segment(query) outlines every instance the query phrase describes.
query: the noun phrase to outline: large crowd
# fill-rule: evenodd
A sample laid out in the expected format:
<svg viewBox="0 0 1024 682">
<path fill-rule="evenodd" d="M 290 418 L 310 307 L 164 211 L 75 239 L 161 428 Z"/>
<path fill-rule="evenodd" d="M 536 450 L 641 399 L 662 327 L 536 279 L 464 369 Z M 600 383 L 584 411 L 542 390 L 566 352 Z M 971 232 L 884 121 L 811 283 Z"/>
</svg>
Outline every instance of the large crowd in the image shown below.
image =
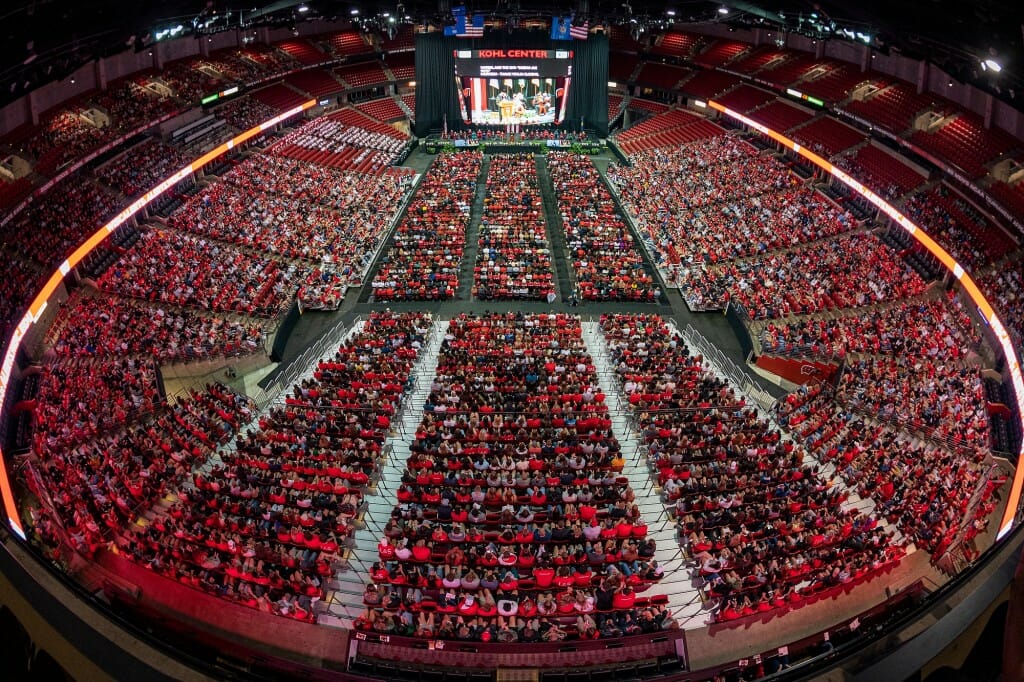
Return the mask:
<svg viewBox="0 0 1024 682">
<path fill-rule="evenodd" d="M 65 305 L 51 330 L 54 351 L 61 357 L 128 356 L 134 355 L 151 357 L 162 362 L 188 360 L 211 357 L 225 357 L 255 353 L 264 348 L 264 330 L 259 322 L 233 320 L 225 316 L 159 305 L 150 305 L 114 296 L 88 296 L 74 295 Z"/>
<path fill-rule="evenodd" d="M 319 167 L 308 163 L 259 153 L 234 166 L 220 182 L 209 185 L 190 199 L 168 221 L 170 226 L 281 257 L 331 265 L 340 272 L 360 276 L 366 264 L 365 258 L 373 254 L 397 209 L 408 186 L 407 176 L 388 174 L 373 176 Z"/>
<path fill-rule="evenodd" d="M 34 460 L 27 472 L 29 487 L 52 502 L 36 521 L 43 536 L 66 532 L 74 547 L 89 554 L 112 536 L 126 556 L 169 578 L 264 612 L 310 621 L 385 453 L 384 440 L 411 385 L 410 372 L 433 322 L 427 314 L 378 313 L 201 474 L 196 467 L 254 416 L 254 404 L 218 384 L 171 404 L 162 395 L 156 362 L 254 352 L 263 345 L 263 319 L 283 311 L 295 294 L 310 307 L 336 308 L 348 285 L 359 284 L 409 187 L 411 176 L 382 172 L 407 146 L 401 138 L 326 116 L 289 134 L 268 153 L 256 153 L 185 202 L 164 228 L 149 229 L 98 282 L 109 295 L 75 296 L 58 318 L 54 361 L 41 369 L 38 393 L 23 408 L 32 411 Z M 601 322 L 616 371 L 686 552 L 721 621 L 769 611 L 875 575 L 903 553 L 883 520 L 938 557 L 965 525 L 983 529 L 997 482 L 987 484 L 980 508 L 970 504 L 985 471 L 990 430 L 970 319 L 956 296 L 906 302 L 926 292 L 925 282 L 873 234 L 856 232 L 853 217 L 805 185 L 780 161 L 727 134 L 639 152 L 607 174 L 695 309 L 739 303 L 761 326 L 761 346 L 767 352 L 846 359 L 836 391 L 807 386 L 781 401 L 776 417 L 801 445 L 786 440 L 655 315 L 608 315 Z M 452 320 L 366 594 L 360 629 L 430 638 L 504 642 L 607 638 L 678 627 L 661 604 L 636 605 L 637 594 L 663 574 L 633 494 L 577 317 L 510 313 Z M 483 157 L 464 152 L 438 156 L 399 227 L 372 287 L 377 301 L 454 298 Z M 596 301 L 654 301 L 659 293 L 637 243 L 589 158 L 553 151 L 548 161 L 579 296 Z M 480 299 L 547 299 L 555 290 L 534 158 L 495 155 L 489 165 L 473 291 Z M 121 198 L 79 175 L 35 203 L 4 235 L 4 248 L 53 267 L 116 211 Z M 942 186 L 907 199 L 906 211 L 970 267 L 989 266 L 1007 253 L 1008 243 L 971 204 Z M 136 196 L 186 161 L 173 147 L 150 138 L 96 171 L 96 177 L 125 198 Z M 45 174 L 113 137 L 115 130 L 95 128 L 71 109 L 51 119 L 28 146 Z M 179 106 L 130 80 L 97 98 L 122 132 Z M 1012 263 L 980 278 L 1021 340 L 1024 270 Z M 5 280 L 0 306 L 4 334 L 38 284 L 33 268 L 17 268 Z M 445 138 L 486 142 L 583 139 L 575 134 L 530 129 L 514 136 L 500 130 L 448 134 Z M 289 61 L 271 51 L 224 56 L 225 69 L 248 75 Z M 265 104 L 242 98 L 221 113 L 242 130 L 274 113 Z M 217 81 L 187 70 L 164 74 L 178 95 L 191 101 Z M 158 497 L 178 501 L 136 532 L 124 532 Z M 843 507 L 850 489 L 876 503 L 873 517 Z M 844 485 L 826 479 L 818 463 L 833 464 Z M 881 188 L 891 198 L 903 189 L 897 177 Z M 798 320 L 779 319 L 827 311 L 842 314 Z"/>
<path fill-rule="evenodd" d="M 1024 343 L 1024 260 L 1010 260 L 978 277 L 977 281 L 998 312 L 1001 320 L 1006 324 L 1009 332 L 1020 348 Z"/>
<path fill-rule="evenodd" d="M 38 130 L 17 149 L 36 159 L 35 171 L 43 175 L 52 175 L 63 164 L 83 156 L 114 137 L 111 127 L 98 128 L 81 115 L 82 108 L 80 104 L 62 110 L 51 117 L 41 122 Z"/>
<path fill-rule="evenodd" d="M 971 536 L 984 529 L 985 519 L 995 507 L 991 495 L 1001 482 L 999 478 L 987 480 L 973 517 L 967 517 L 973 495 L 984 473 L 985 450 L 967 445 L 955 448 L 940 447 L 910 437 L 898 426 L 882 426 L 870 414 L 860 415 L 837 403 L 822 385 L 800 388 L 777 405 L 780 423 L 804 442 L 822 462 L 834 464 L 838 474 L 850 489 L 856 491 L 860 497 L 874 501 L 878 515 L 898 527 L 908 538 L 938 557 L 948 548 L 965 522 L 972 525 L 967 531 Z"/>
<path fill-rule="evenodd" d="M 659 248 L 658 260 L 670 266 L 682 265 L 690 267 L 755 256 L 836 235 L 854 228 L 854 218 L 802 183 L 780 160 L 770 155 L 759 155 L 742 139 L 729 135 L 721 135 L 674 147 L 662 147 L 636 153 L 631 158 L 631 165 L 621 164 L 610 166 L 608 176 L 637 222 Z"/>
<path fill-rule="evenodd" d="M 129 524 L 137 522 L 158 499 L 174 492 L 195 465 L 201 464 L 216 446 L 223 443 L 252 413 L 252 402 L 220 385 L 214 384 L 170 405 L 161 402 L 152 412 L 129 421 L 112 430 L 62 444 L 37 444 L 27 483 L 41 500 L 49 500 L 36 520 L 37 531 L 49 545 L 56 547 L 66 541 L 77 551 L 89 555 L 111 541 L 123 544 L 131 533 Z"/>
<path fill-rule="evenodd" d="M 246 131 L 277 115 L 277 110 L 252 97 L 241 97 L 225 104 L 216 110 L 216 114 L 240 131 Z"/>
<path fill-rule="evenodd" d="M 97 177 L 108 186 L 116 190 L 127 199 L 132 199 L 140 195 L 185 166 L 188 160 L 178 149 L 162 142 L 156 138 L 149 138 L 95 170 Z"/>
<path fill-rule="evenodd" d="M 397 496 L 398 502 L 382 537 L 364 601 L 369 609 L 355 627 L 432 638 L 506 642 L 614 637 L 675 627 L 674 620 L 660 607 L 637 608 L 637 592 L 662 575 L 654 554 L 655 549 L 626 478 L 620 476 L 623 462 L 578 318 L 561 314 L 529 315 L 510 313 L 457 317 L 448 325 L 438 364 Z"/>
<path fill-rule="evenodd" d="M 340 551 L 362 509 L 364 490 L 378 469 L 390 424 L 410 383 L 410 369 L 432 323 L 427 313 L 376 313 L 328 359 L 321 360 L 313 377 L 296 385 L 284 403 L 260 418 L 258 428 L 237 436 L 234 448 L 221 451 L 220 462 L 207 471 L 196 471 L 178 493 L 179 500 L 144 530 L 127 539 L 123 551 L 156 572 L 206 592 L 258 610 L 300 620 L 314 620 L 316 604 L 325 594 L 326 583 L 333 577 Z"/>
<path fill-rule="evenodd" d="M 479 230 L 479 247 L 474 274 L 475 296 L 481 299 L 514 299 L 545 300 L 554 295 L 551 253 L 548 242 L 546 221 L 537 179 L 536 163 L 532 154 L 492 155 L 489 164 L 483 210 Z"/>
<path fill-rule="evenodd" d="M 773 355 L 844 358 L 848 353 L 907 355 L 913 357 L 962 359 L 974 344 L 971 321 L 958 296 L 953 291 L 940 298 L 915 302 L 899 302 L 889 307 L 829 318 L 815 317 L 789 321 L 773 320 L 763 326 L 758 335 L 762 351 Z"/>
<path fill-rule="evenodd" d="M 883 420 L 892 419 L 912 431 L 923 431 L 961 446 L 989 447 L 989 425 L 982 381 L 978 368 L 962 361 L 948 360 L 944 357 L 920 357 L 909 354 L 889 357 L 868 356 L 847 362 L 835 398 L 852 408 Z"/>
<path fill-rule="evenodd" d="M 408 144 L 407 138 L 399 137 L 358 126 L 328 115 L 310 122 L 290 133 L 274 145 L 273 150 L 278 155 L 314 161 L 323 165 L 377 172 L 382 170 L 394 162 L 400 153 Z"/>
<path fill-rule="evenodd" d="M 46 201 L 35 202 L 22 212 L 20 216 L 3 228 L 9 233 L 8 240 L 16 240 L 19 252 L 45 266 L 55 266 L 74 251 L 82 242 L 115 214 L 119 205 L 117 197 L 99 186 L 81 173 L 76 173 L 54 187 L 48 192 Z"/>
<path fill-rule="evenodd" d="M 684 297 L 692 309 L 723 309 L 728 302 L 742 305 L 752 319 L 774 318 L 847 308 L 858 308 L 921 294 L 927 286 L 921 277 L 904 262 L 894 250 L 884 244 L 872 233 L 857 232 L 835 238 L 823 243 L 803 245 L 788 251 L 766 254 L 762 258 L 724 263 L 709 267 L 694 267 L 680 274 L 679 283 Z"/>
<path fill-rule="evenodd" d="M 655 282 L 643 259 L 641 248 L 617 209 L 611 195 L 589 157 L 571 152 L 550 152 L 547 157 L 572 267 L 581 299 L 597 301 L 630 301 L 649 302 L 655 299 Z"/>
<path fill-rule="evenodd" d="M 154 411 L 162 401 L 159 373 L 153 360 L 137 360 L 133 358 L 98 359 L 88 358 L 73 358 L 50 364 L 44 368 L 32 409 L 35 423 L 34 442 L 37 450 L 58 449 L 84 441 L 124 426 L 136 416 Z"/>
<path fill-rule="evenodd" d="M 589 138 L 586 132 L 573 131 L 548 125 L 528 126 L 523 127 L 517 132 L 512 132 L 500 126 L 476 127 L 459 130 L 447 130 L 441 134 L 440 139 L 447 141 L 461 140 L 470 143 L 516 144 L 521 142 L 552 141 L 566 144 L 586 142 Z"/>
<path fill-rule="evenodd" d="M 213 312 L 233 311 L 256 317 L 273 317 L 288 306 L 297 288 L 297 277 L 303 273 L 296 266 L 244 252 L 230 246 L 201 237 L 164 229 L 152 229 L 144 232 L 139 242 L 114 265 L 102 275 L 98 282 L 100 289 L 117 294 L 170 305 L 191 307 Z"/>
<path fill-rule="evenodd" d="M 96 102 L 111 118 L 112 124 L 120 128 L 120 133 L 130 132 L 165 115 L 183 108 L 173 97 L 157 94 L 153 89 L 146 87 L 152 76 L 136 76 L 128 79 L 116 86 L 111 88 L 97 96 Z"/>
<path fill-rule="evenodd" d="M 29 262 L 9 251 L 13 247 L 5 242 L 0 234 L 0 251 L 8 264 L 8 268 L 0 284 L 0 345 L 6 346 L 9 336 L 24 314 L 28 303 L 40 288 L 43 280 L 43 273 L 36 264 Z"/>
<path fill-rule="evenodd" d="M 788 442 L 707 366 L 659 316 L 605 315 L 600 321 L 622 389 L 631 405 L 659 483 L 697 577 L 708 595 L 717 602 L 716 619 L 726 621 L 790 606 L 813 594 L 869 577 L 902 553 L 876 519 L 842 508 L 847 495 L 842 486 L 831 485 L 800 447 Z"/>
<path fill-rule="evenodd" d="M 465 239 L 482 163 L 482 154 L 475 152 L 441 153 L 429 168 L 396 231 L 391 244 L 372 284 L 374 297 L 378 300 L 441 300 L 453 298 L 458 288 L 460 268 L 465 248 Z"/>
<path fill-rule="evenodd" d="M 1016 248 L 1014 242 L 996 225 L 987 218 L 976 208 L 945 185 L 938 185 L 930 190 L 912 195 L 904 203 L 904 213 L 922 227 L 949 251 L 958 262 L 975 270 L 980 270 L 990 265 Z"/>
</svg>

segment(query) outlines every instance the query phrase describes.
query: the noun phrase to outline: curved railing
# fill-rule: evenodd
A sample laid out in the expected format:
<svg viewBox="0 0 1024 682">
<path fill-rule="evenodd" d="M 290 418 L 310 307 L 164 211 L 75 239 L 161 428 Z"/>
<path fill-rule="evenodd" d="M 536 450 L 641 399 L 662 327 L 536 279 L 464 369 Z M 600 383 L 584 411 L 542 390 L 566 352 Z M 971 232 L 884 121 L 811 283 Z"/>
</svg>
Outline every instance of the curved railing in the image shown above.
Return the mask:
<svg viewBox="0 0 1024 682">
<path fill-rule="evenodd" d="M 238 135 L 203 155 L 164 180 L 122 210 L 81 244 L 50 276 L 14 329 L 0 364 L 0 405 L 5 404 L 15 361 L 22 341 L 33 325 L 38 322 L 50 298 L 73 268 L 120 226 L 130 219 L 155 199 L 217 158 L 286 120 L 316 105 L 316 100 L 311 100 L 280 114 Z M 18 536 L 25 540 L 25 532 L 21 525 L 16 504 L 8 475 L 8 469 L 2 448 L 0 451 L 0 490 L 8 523 Z"/>
<path fill-rule="evenodd" d="M 1007 329 L 970 275 L 946 250 L 921 228 L 893 206 L 846 172 L 823 157 L 789 138 L 757 122 L 714 101 L 708 101 L 707 106 L 722 114 L 746 125 L 801 156 L 840 181 L 884 213 L 913 237 L 941 263 L 955 278 L 975 305 L 983 320 L 989 325 L 1003 352 L 1007 369 L 1015 392 L 1018 416 L 1024 420 L 1024 378 L 1012 339 Z M 997 540 L 1002 538 L 1013 527 L 1024 481 L 1024 443 L 1017 454 L 1016 471 L 1006 507 L 997 532 Z"/>
</svg>

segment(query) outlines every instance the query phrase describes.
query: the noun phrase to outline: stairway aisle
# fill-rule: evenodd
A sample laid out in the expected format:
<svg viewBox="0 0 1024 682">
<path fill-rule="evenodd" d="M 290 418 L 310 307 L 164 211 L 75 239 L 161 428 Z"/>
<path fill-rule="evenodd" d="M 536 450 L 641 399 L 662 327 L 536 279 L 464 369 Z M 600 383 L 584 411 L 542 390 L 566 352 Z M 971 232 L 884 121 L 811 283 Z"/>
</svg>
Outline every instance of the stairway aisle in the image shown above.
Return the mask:
<svg viewBox="0 0 1024 682">
<path fill-rule="evenodd" d="M 607 176 L 609 162 L 615 160 L 603 156 L 590 159 L 592 163 L 614 204 L 618 215 L 622 217 L 630 232 L 642 260 L 645 271 L 653 277 L 655 286 L 663 292 L 667 290 L 666 284 L 668 272 L 659 266 L 657 246 L 646 230 L 642 229 L 635 218 L 626 208 L 615 186 Z M 665 296 L 661 296 L 657 302 L 664 306 L 672 306 Z"/>
<path fill-rule="evenodd" d="M 333 625 L 350 628 L 353 620 L 363 613 L 365 607 L 362 600 L 365 585 L 370 582 L 369 575 L 373 563 L 378 560 L 377 546 L 397 501 L 396 492 L 410 454 L 409 444 L 420 422 L 437 366 L 440 348 L 448 328 L 448 321 L 435 321 L 413 369 L 414 388 L 405 398 L 400 412 L 384 445 L 387 455 L 374 491 L 366 497 L 362 526 L 353 533 L 346 565 L 336 572 L 335 581 L 328 595 L 328 613 L 320 618 L 321 623 L 326 621 Z"/>
<path fill-rule="evenodd" d="M 635 501 L 648 525 L 648 537 L 656 539 L 657 547 L 655 557 L 664 570 L 664 578 L 644 592 L 644 596 L 665 594 L 669 596 L 669 606 L 682 628 L 698 628 L 706 625 L 707 612 L 703 610 L 703 599 L 692 577 L 678 540 L 675 524 L 668 515 L 653 473 L 649 467 L 639 434 L 631 425 L 631 408 L 623 398 L 617 376 L 611 363 L 607 343 L 597 321 L 584 321 L 583 325 L 583 338 L 595 366 L 601 390 L 606 395 L 606 402 L 612 422 L 612 431 L 619 443 L 626 463 L 621 475 L 627 477 L 636 497 Z"/>
<path fill-rule="evenodd" d="M 557 204 L 551 179 L 546 156 L 539 153 L 536 157 L 538 186 L 541 194 L 547 229 L 547 235 L 551 250 L 552 259 L 555 265 L 556 292 L 562 300 L 575 293 L 575 282 L 570 273 L 567 263 L 570 259 L 563 223 Z"/>
<path fill-rule="evenodd" d="M 482 160 L 477 182 L 476 190 L 471 208 L 470 217 L 466 232 L 466 241 L 461 266 L 459 280 L 458 297 L 462 299 L 469 299 L 474 285 L 474 271 L 479 250 L 479 229 L 483 211 L 484 200 L 486 196 L 490 161 L 490 157 L 485 154 Z"/>
<path fill-rule="evenodd" d="M 429 160 L 426 165 L 416 178 L 415 182 L 403 204 L 401 209 L 396 216 L 388 232 L 381 241 L 380 245 L 376 250 L 372 262 L 366 266 L 363 277 L 363 283 L 358 296 L 358 301 L 364 303 L 369 302 L 374 290 L 372 284 L 382 264 L 388 261 L 398 227 L 404 222 L 410 206 L 417 196 L 421 185 L 431 170 L 437 157 L 433 156 Z"/>
</svg>

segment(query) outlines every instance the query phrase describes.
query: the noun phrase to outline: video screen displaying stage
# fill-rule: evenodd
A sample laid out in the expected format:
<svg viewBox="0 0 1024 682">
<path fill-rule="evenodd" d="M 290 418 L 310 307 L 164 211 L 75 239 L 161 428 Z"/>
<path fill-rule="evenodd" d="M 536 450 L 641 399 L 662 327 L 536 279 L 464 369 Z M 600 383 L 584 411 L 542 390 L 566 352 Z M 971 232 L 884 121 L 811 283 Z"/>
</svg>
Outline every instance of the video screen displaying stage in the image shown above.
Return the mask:
<svg viewBox="0 0 1024 682">
<path fill-rule="evenodd" d="M 560 123 L 564 120 L 571 78 L 571 50 L 491 49 L 487 50 L 456 50 L 455 55 L 456 78 L 460 97 L 460 106 L 463 121 L 479 125 L 535 125 Z"/>
</svg>

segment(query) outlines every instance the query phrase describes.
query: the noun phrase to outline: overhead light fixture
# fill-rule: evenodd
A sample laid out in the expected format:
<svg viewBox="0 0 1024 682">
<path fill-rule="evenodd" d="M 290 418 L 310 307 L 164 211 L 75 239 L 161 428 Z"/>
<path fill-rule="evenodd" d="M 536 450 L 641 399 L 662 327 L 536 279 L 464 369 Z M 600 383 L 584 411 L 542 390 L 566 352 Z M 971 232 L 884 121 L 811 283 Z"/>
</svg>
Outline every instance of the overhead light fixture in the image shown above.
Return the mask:
<svg viewBox="0 0 1024 682">
<path fill-rule="evenodd" d="M 675 10 L 671 10 L 671 9 L 666 11 L 667 16 L 674 17 L 676 14 Z"/>
<path fill-rule="evenodd" d="M 353 16 L 355 16 L 359 14 L 359 9 L 357 8 L 353 8 L 350 10 L 350 14 Z"/>
<path fill-rule="evenodd" d="M 718 13 L 724 15 L 728 15 L 730 10 L 727 7 L 723 6 L 718 9 Z"/>
<path fill-rule="evenodd" d="M 309 11 L 309 7 L 307 5 L 303 4 L 296 9 L 300 13 L 305 13 Z"/>
<path fill-rule="evenodd" d="M 1000 64 L 994 60 L 989 58 L 981 62 L 983 68 L 997 73 L 1001 72 L 1002 68 Z"/>
</svg>

